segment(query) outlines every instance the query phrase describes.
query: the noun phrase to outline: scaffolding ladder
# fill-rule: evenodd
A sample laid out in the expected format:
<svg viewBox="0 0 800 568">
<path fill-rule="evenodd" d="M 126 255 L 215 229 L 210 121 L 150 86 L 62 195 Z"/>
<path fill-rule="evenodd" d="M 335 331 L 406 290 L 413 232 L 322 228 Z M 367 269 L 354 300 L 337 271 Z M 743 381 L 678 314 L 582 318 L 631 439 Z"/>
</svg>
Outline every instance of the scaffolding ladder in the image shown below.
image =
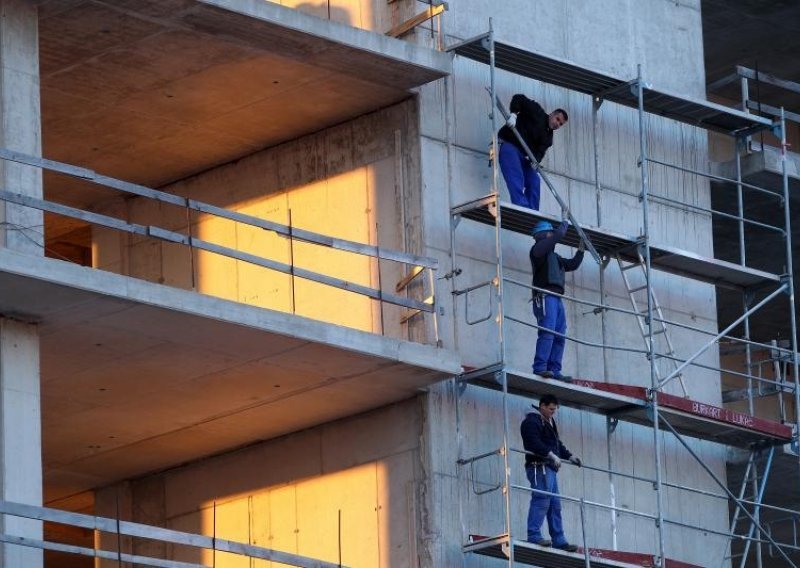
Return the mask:
<svg viewBox="0 0 800 568">
<path fill-rule="evenodd" d="M 620 255 L 616 256 L 623 282 L 633 310 L 636 314 L 635 318 L 646 348 L 654 357 L 667 360 L 670 374 L 678 371 L 679 365 L 675 350 L 666 325 L 666 321 L 660 304 L 657 298 L 654 287 L 647 285 L 648 278 L 645 260 L 639 249 L 634 261 L 624 260 Z M 653 321 L 649 321 L 646 306 L 643 312 L 635 295 L 639 292 L 649 292 L 652 307 Z M 639 268 L 644 278 L 644 284 L 632 283 L 627 271 L 638 269 Z M 680 383 L 684 398 L 689 396 L 681 371 L 674 375 Z M 655 346 L 650 350 L 651 340 L 654 344 L 659 337 L 662 338 L 664 350 L 660 351 Z M 654 368 L 655 374 L 659 382 L 663 379 L 661 370 L 657 360 Z"/>
</svg>

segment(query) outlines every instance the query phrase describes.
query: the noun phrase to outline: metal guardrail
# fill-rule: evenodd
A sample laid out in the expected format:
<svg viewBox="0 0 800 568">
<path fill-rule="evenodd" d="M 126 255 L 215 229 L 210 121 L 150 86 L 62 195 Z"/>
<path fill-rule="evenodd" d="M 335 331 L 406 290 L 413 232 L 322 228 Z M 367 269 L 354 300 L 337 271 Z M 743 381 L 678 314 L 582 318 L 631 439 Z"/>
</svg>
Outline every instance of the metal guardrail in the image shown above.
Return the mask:
<svg viewBox="0 0 800 568">
<path fill-rule="evenodd" d="M 229 553 L 256 559 L 271 561 L 301 568 L 343 568 L 343 565 L 229 540 L 206 536 L 132 522 L 6 501 L 0 501 L 0 513 L 15 517 L 49 522 L 124 536 L 155 540 L 178 545 Z M 74 554 L 162 568 L 208 568 L 203 564 L 191 563 L 83 547 L 7 534 L 0 534 L 0 542 L 32 548 L 57 551 Z"/>
<path fill-rule="evenodd" d="M 337 250 L 409 265 L 414 276 L 426 271 L 430 274 L 427 282 L 431 288 L 421 301 L 308 270 L 187 235 L 155 226 L 126 222 L 118 218 L 0 189 L 0 200 L 80 220 L 120 231 L 136 234 L 207 251 L 283 273 L 362 295 L 372 299 L 407 308 L 414 314 L 425 312 L 436 316 L 434 272 L 438 269 L 438 259 L 391 250 L 380 247 L 333 237 L 281 224 L 206 203 L 101 175 L 92 170 L 0 148 L 0 159 L 31 166 L 76 178 L 125 193 L 142 197 L 199 213 L 203 213 L 276 233 L 283 237 Z M 398 286 L 397 292 L 403 291 L 409 282 L 405 282 L 405 286 Z"/>
</svg>

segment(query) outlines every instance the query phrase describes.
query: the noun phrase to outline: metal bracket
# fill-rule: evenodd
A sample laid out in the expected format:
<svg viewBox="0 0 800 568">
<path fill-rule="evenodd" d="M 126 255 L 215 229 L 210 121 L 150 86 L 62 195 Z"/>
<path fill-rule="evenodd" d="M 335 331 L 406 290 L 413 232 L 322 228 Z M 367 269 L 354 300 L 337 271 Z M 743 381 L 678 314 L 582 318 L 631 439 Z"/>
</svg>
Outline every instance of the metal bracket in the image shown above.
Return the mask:
<svg viewBox="0 0 800 568">
<path fill-rule="evenodd" d="M 608 417 L 607 420 L 607 430 L 608 434 L 613 434 L 617 428 L 619 421 L 620 420 L 614 417 Z"/>
<path fill-rule="evenodd" d="M 490 41 L 488 37 L 485 37 L 480 40 L 480 43 L 481 47 L 487 51 L 490 51 L 491 46 Z"/>
</svg>

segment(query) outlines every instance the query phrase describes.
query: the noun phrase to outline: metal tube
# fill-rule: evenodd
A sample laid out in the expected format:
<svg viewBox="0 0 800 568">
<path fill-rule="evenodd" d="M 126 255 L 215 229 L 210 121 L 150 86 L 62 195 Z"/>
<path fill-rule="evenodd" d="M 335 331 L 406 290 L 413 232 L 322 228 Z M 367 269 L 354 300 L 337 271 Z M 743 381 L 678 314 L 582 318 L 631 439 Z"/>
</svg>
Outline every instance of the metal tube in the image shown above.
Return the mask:
<svg viewBox="0 0 800 568">
<path fill-rule="evenodd" d="M 508 278 L 504 278 L 505 282 L 531 290 L 544 292 L 578 304 L 590 306 L 604 310 L 614 311 L 634 316 L 639 315 L 634 310 L 591 301 L 565 294 L 560 294 L 523 282 Z M 771 343 L 762 343 L 733 336 L 724 335 L 718 339 L 724 339 L 743 344 L 749 344 L 754 346 L 777 351 L 788 355 L 792 352 L 788 349 L 773 346 Z M 714 332 L 680 322 L 663 318 L 654 317 L 653 321 L 659 322 L 673 326 L 694 331 L 706 335 L 712 335 L 717 336 L 717 332 Z M 465 290 L 469 290 L 490 284 L 491 280 L 477 285 Z"/>
<path fill-rule="evenodd" d="M 784 203 L 786 267 L 789 297 L 789 307 L 793 376 L 795 384 L 794 390 L 795 436 L 800 438 L 800 366 L 798 360 L 798 345 L 795 303 L 791 217 L 789 195 L 789 185 L 786 158 L 787 149 L 785 111 L 781 107 L 781 119 L 780 123 L 781 133 L 781 157 Z M 798 461 L 798 469 L 800 473 L 800 455 Z"/>
<path fill-rule="evenodd" d="M 755 520 L 748 532 L 748 537 L 752 537 L 756 527 L 760 522 L 760 504 L 761 504 L 771 469 L 774 453 L 774 447 L 770 447 L 768 456 L 760 488 L 758 484 L 757 469 L 756 467 L 752 481 L 756 498 L 756 503 L 753 514 Z M 762 564 L 762 546 L 759 541 L 756 545 L 756 557 L 757 567 L 761 568 Z M 740 568 L 744 568 L 749 552 L 751 541 L 747 540 L 740 565 Z"/>
<path fill-rule="evenodd" d="M 781 228 L 771 225 L 725 212 L 688 203 L 658 194 L 650 193 L 650 200 L 674 204 L 686 209 L 708 213 L 721 217 L 737 221 L 743 224 L 751 225 L 762 228 L 782 234 L 784 232 Z"/>
<path fill-rule="evenodd" d="M 637 99 L 641 185 L 641 197 L 643 213 L 643 252 L 645 260 L 645 268 L 647 303 L 648 344 L 651 381 L 651 389 L 653 416 L 653 432 L 654 446 L 656 506 L 657 516 L 656 524 L 658 537 L 658 556 L 657 565 L 661 567 L 665 562 L 665 539 L 663 523 L 663 496 L 661 462 L 661 443 L 659 426 L 658 385 L 658 378 L 654 354 L 652 284 L 649 227 L 648 196 L 649 187 L 647 153 L 645 137 L 644 90 L 641 64 L 637 68 Z"/>
<path fill-rule="evenodd" d="M 751 521 L 773 546 L 777 548 L 785 560 L 792 566 L 796 568 L 796 566 L 783 551 L 766 530 L 757 522 L 755 518 L 734 496 L 727 487 L 725 483 L 721 481 L 713 471 L 707 466 L 702 457 L 698 456 L 691 447 L 663 416 L 658 417 L 672 433 L 685 449 L 692 455 L 700 466 L 709 474 L 714 481 L 734 502 Z"/>
<path fill-rule="evenodd" d="M 748 399 L 748 413 L 752 416 L 754 413 L 753 385 L 752 374 L 752 361 L 751 344 L 745 344 L 745 351 Z M 743 322 L 744 326 L 744 338 L 749 341 L 750 338 L 750 329 L 749 318 L 745 317 Z M 745 293 L 742 298 L 743 302 L 743 309 L 745 314 L 748 312 L 749 304 L 747 294 Z"/>
<path fill-rule="evenodd" d="M 737 209 L 739 217 L 738 229 L 739 233 L 739 248 L 740 264 L 746 265 L 745 239 L 743 217 L 744 219 L 743 192 L 741 179 L 742 175 L 741 168 L 740 142 L 737 137 L 735 144 L 736 177 L 737 197 Z"/>
<path fill-rule="evenodd" d="M 668 382 L 674 378 L 694 360 L 702 354 L 712 345 L 729 332 L 751 313 L 755 312 L 787 288 L 787 284 L 782 284 L 779 288 L 774 291 L 752 308 L 746 312 L 705 345 L 669 375 L 663 379 L 653 388 L 660 389 Z"/>
<path fill-rule="evenodd" d="M 501 208 L 497 206 L 497 212 L 495 228 L 496 240 L 497 275 L 497 320 L 499 347 L 499 360 L 503 367 L 500 372 L 502 381 L 503 449 L 505 519 L 506 531 L 509 541 L 509 551 L 508 566 L 513 568 L 514 560 L 514 541 L 512 531 L 510 492 L 509 431 L 508 387 L 507 374 L 505 370 L 506 359 L 504 333 L 503 272 L 502 233 Z M 494 102 L 497 98 L 496 89 L 495 44 L 492 18 L 489 18 L 489 41 L 491 108 L 493 157 L 492 164 L 493 174 L 492 184 L 495 197 L 499 200 L 497 164 L 498 160 L 497 149 L 497 122 Z"/>
<path fill-rule="evenodd" d="M 743 500 L 752 468 L 755 462 L 756 452 L 754 449 L 750 453 L 737 500 L 741 503 Z M 732 520 L 731 520 L 729 532 L 734 534 L 737 522 L 740 514 L 740 509 L 737 507 L 734 512 Z M 723 556 L 720 563 L 720 568 L 723 568 L 727 557 Z M 730 547 L 732 543 L 728 543 L 727 547 Z M 732 554 L 732 550 L 730 550 L 730 554 Z"/>
<path fill-rule="evenodd" d="M 582 534 L 582 540 L 584 556 L 584 564 L 585 568 L 591 568 L 589 549 L 587 541 L 587 534 L 585 514 L 585 500 L 581 498 L 580 503 L 580 515 Z"/>
<path fill-rule="evenodd" d="M 694 174 L 706 178 L 729 183 L 740 183 L 735 179 L 723 177 L 680 166 L 667 162 L 662 161 L 652 158 L 646 158 L 646 162 L 653 163 L 688 173 Z M 741 186 L 761 192 L 780 201 L 784 199 L 783 197 L 776 193 L 760 186 L 744 182 L 741 182 Z"/>
<path fill-rule="evenodd" d="M 613 471 L 613 458 L 612 441 L 617 422 L 614 418 L 606 415 L 607 435 L 607 452 L 608 474 L 610 498 L 610 504 L 616 507 L 616 496 Z M 611 511 L 611 518 L 612 550 L 618 550 L 617 515 L 615 511 Z"/>
</svg>

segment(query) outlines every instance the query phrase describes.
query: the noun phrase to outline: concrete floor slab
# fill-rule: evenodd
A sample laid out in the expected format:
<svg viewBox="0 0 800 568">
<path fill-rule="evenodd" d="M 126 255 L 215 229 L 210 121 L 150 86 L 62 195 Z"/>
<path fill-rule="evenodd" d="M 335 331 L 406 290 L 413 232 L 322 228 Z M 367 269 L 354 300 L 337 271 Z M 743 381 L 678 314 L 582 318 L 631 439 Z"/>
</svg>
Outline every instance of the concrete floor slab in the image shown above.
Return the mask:
<svg viewBox="0 0 800 568">
<path fill-rule="evenodd" d="M 42 334 L 42 370 L 45 486 L 50 500 L 302 429 L 411 397 L 421 388 L 461 372 L 457 353 L 430 346 L 406 342 L 137 280 L 59 261 L 0 250 L 0 311 L 27 321 L 38 321 Z"/>
</svg>

